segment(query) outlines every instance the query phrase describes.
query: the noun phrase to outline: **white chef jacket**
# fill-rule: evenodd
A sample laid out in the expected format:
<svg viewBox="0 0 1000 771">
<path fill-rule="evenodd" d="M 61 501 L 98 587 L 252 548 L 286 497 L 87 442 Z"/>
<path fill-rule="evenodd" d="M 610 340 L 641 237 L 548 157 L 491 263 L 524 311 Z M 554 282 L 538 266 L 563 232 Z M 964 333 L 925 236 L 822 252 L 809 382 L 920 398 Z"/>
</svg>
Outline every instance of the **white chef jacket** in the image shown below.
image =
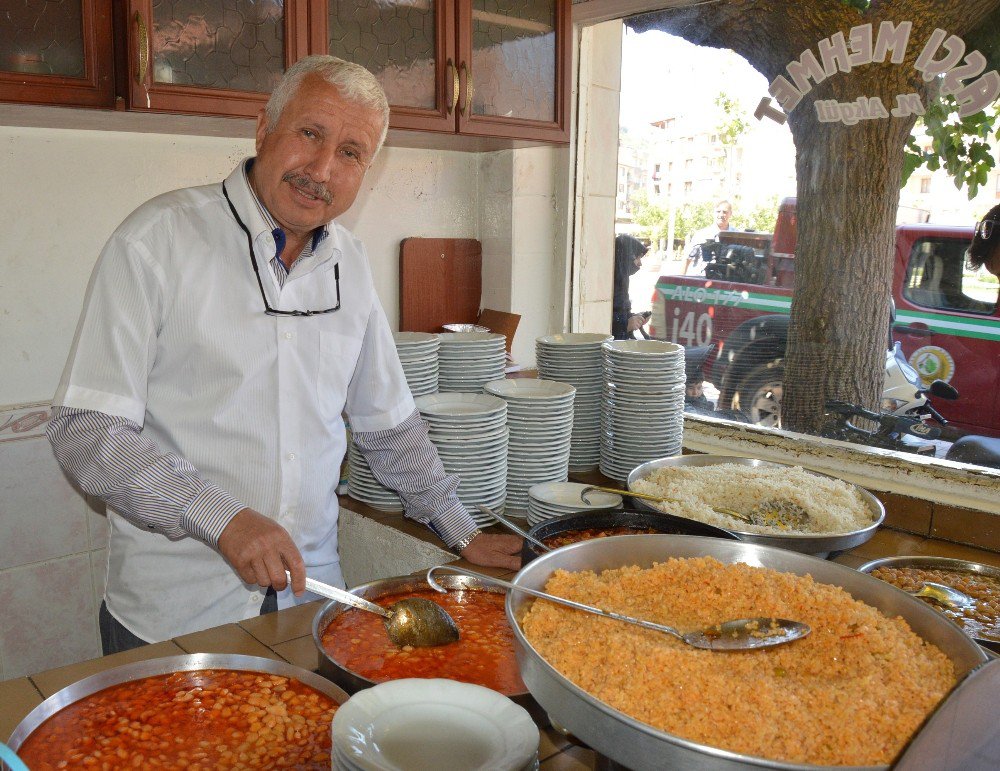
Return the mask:
<svg viewBox="0 0 1000 771">
<path fill-rule="evenodd" d="M 283 310 L 321 310 L 336 305 L 335 265 L 339 265 L 341 309 L 333 313 L 304 318 L 265 315 L 245 234 L 236 222 L 218 184 L 170 192 L 141 205 L 117 229 L 105 247 L 92 276 L 81 321 L 53 404 L 102 412 L 135 421 L 163 453 L 172 452 L 190 461 L 203 477 L 285 526 L 301 552 L 310 576 L 343 587 L 337 551 L 337 484 L 345 447 L 344 412 L 357 432 L 392 429 L 415 410 L 384 313 L 376 295 L 363 244 L 335 221 L 311 254 L 296 260 L 282 288 L 266 263 L 274 251 L 273 236 L 254 203 L 241 163 L 225 182 L 231 201 L 253 237 L 259 273 L 271 306 Z M 110 613 L 141 639 L 154 641 L 258 615 L 265 590 L 242 582 L 231 566 L 211 547 L 195 537 L 170 539 L 132 523 L 109 507 L 110 541 L 106 602 Z M 279 608 L 295 604 L 288 588 L 278 596 Z"/>
</svg>

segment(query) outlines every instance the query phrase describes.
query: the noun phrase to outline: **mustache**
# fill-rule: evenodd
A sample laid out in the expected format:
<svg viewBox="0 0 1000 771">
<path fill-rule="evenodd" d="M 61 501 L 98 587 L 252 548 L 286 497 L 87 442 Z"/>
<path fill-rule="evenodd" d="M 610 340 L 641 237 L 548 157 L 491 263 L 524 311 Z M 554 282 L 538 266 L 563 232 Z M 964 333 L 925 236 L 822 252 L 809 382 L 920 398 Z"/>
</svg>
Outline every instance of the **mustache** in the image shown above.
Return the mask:
<svg viewBox="0 0 1000 771">
<path fill-rule="evenodd" d="M 328 205 L 332 203 L 333 196 L 323 184 L 313 182 L 308 176 L 294 172 L 287 172 L 282 176 L 282 181 L 287 182 L 313 196 L 321 199 Z"/>
</svg>

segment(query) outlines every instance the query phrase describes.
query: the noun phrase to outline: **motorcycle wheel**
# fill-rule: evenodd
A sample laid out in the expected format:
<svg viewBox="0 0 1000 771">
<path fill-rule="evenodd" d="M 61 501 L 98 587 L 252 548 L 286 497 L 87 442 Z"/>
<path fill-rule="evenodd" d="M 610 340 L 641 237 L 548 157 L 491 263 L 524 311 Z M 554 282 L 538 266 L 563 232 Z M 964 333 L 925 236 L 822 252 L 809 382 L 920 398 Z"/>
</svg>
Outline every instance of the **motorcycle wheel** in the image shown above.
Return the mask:
<svg viewBox="0 0 1000 771">
<path fill-rule="evenodd" d="M 732 407 L 746 414 L 752 423 L 766 427 L 781 428 L 781 402 L 782 398 L 784 369 L 780 362 L 773 362 L 752 370 L 739 385 L 734 396 Z"/>
</svg>

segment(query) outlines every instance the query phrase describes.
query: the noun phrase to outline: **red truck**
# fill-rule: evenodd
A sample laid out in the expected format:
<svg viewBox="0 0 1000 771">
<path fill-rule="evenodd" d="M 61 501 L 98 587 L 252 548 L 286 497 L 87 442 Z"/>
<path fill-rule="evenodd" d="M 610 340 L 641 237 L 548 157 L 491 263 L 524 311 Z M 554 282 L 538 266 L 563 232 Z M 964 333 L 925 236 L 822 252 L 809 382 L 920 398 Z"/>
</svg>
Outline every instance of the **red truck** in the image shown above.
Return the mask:
<svg viewBox="0 0 1000 771">
<path fill-rule="evenodd" d="M 706 379 L 719 390 L 718 409 L 742 410 L 756 424 L 780 426 L 780 405 L 791 300 L 796 234 L 795 198 L 782 200 L 773 236 L 735 231 L 723 232 L 705 276 L 661 275 L 653 293 L 650 336 L 690 346 L 713 346 L 706 368 Z M 934 402 L 945 418 L 959 430 L 1000 437 L 1000 312 L 997 281 L 982 272 L 971 273 L 965 269 L 965 253 L 973 234 L 972 228 L 923 224 L 897 226 L 892 290 L 896 311 L 892 334 L 927 386 L 937 378 L 952 384 L 960 393 L 958 400 Z"/>
</svg>

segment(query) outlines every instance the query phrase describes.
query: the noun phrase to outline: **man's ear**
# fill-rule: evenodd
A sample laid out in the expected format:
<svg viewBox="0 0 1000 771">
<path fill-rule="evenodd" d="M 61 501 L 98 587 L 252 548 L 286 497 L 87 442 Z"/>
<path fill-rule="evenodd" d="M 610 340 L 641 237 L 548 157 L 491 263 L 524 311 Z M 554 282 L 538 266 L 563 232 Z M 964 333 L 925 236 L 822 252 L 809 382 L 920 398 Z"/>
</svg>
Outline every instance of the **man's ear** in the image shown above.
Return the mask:
<svg viewBox="0 0 1000 771">
<path fill-rule="evenodd" d="M 257 152 L 259 152 L 263 143 L 265 137 L 267 133 L 268 123 L 266 112 L 264 108 L 263 108 L 258 112 L 255 136 L 255 144 Z"/>
</svg>

